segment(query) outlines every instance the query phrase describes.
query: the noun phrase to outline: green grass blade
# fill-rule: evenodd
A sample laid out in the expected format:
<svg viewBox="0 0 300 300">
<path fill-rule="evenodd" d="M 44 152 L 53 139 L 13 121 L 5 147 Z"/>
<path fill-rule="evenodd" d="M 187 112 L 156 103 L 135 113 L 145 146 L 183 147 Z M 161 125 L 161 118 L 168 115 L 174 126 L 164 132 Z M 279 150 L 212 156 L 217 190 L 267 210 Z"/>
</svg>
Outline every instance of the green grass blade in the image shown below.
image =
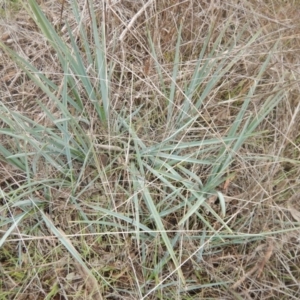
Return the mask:
<svg viewBox="0 0 300 300">
<path fill-rule="evenodd" d="M 12 218 L 12 223 L 11 227 L 7 230 L 6 231 L 0 240 L 0 248 L 1 248 L 7 239 L 10 234 L 16 229 L 18 225 L 27 214 L 27 212 L 25 212 L 20 214 L 15 217 Z"/>
<path fill-rule="evenodd" d="M 181 39 L 181 35 L 183 24 L 182 20 L 180 23 L 180 27 L 179 27 L 177 40 L 175 54 L 174 60 L 174 64 L 172 76 L 170 91 L 168 107 L 167 125 L 168 124 L 169 124 L 171 119 L 173 115 L 174 109 L 175 93 L 177 85 L 177 78 L 179 67 L 180 51 Z"/>
<path fill-rule="evenodd" d="M 94 42 L 95 42 L 95 49 L 96 53 L 95 54 L 96 64 L 98 71 L 97 75 L 100 82 L 101 97 L 103 102 L 104 114 L 105 119 L 104 120 L 109 118 L 109 87 L 107 69 L 106 55 L 106 51 L 105 46 L 106 48 L 105 31 L 104 24 L 102 21 L 101 28 L 101 33 L 98 32 L 96 19 L 93 6 L 92 1 L 89 0 L 89 9 L 91 17 Z M 101 35 L 102 41 L 100 42 L 99 36 Z"/>
</svg>

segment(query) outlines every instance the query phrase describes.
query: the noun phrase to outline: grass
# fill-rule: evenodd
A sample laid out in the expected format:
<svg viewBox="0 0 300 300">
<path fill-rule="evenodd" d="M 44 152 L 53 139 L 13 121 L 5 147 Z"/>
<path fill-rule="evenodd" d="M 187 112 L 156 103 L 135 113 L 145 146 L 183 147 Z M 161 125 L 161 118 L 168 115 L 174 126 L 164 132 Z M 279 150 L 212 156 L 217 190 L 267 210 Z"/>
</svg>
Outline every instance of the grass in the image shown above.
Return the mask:
<svg viewBox="0 0 300 300">
<path fill-rule="evenodd" d="M 3 299 L 268 299 L 299 299 L 298 237 L 299 224 L 297 202 L 299 181 L 299 99 L 297 26 L 289 20 L 296 20 L 300 7 L 298 3 L 282 5 L 281 1 L 268 1 L 259 5 L 251 1 L 230 1 L 225 4 L 167 1 L 100 3 L 92 1 L 45 1 L 39 6 L 34 0 L 18 1 L 24 8 L 0 24 L 6 30 L 0 41 L 1 51 L 2 100 L 0 104 L 0 161 L 2 165 L 0 222 L 1 292 Z"/>
</svg>

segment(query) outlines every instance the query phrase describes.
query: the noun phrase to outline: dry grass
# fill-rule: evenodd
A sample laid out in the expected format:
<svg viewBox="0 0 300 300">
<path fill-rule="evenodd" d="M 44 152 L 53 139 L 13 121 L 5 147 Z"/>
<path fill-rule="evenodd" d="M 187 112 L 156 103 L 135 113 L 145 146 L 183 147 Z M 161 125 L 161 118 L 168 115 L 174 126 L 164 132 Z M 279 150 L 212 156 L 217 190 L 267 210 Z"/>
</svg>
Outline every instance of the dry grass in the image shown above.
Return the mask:
<svg viewBox="0 0 300 300">
<path fill-rule="evenodd" d="M 34 123 L 54 130 L 56 125 L 41 107 L 41 103 L 56 120 L 65 118 L 59 107 L 4 50 L 0 52 L 1 145 L 19 157 L 5 156 L 1 150 L 0 266 L 1 270 L 0 299 L 300 299 L 299 211 L 300 100 L 299 69 L 300 64 L 299 25 L 300 2 L 296 1 L 199 1 L 186 0 L 138 1 L 94 1 L 95 16 L 105 25 L 107 65 L 111 75 L 109 79 L 110 111 L 107 122 L 102 121 L 82 82 L 72 74 L 83 107 L 68 105 L 68 109 L 83 136 L 75 136 L 75 142 L 82 138 L 88 146 L 71 163 L 55 152 L 54 157 L 24 154 L 36 151 L 25 138 L 20 143 L 17 136 L 24 130 L 17 116 L 25 116 Z M 215 50 L 214 59 L 222 59 L 226 54 L 226 43 L 243 33 L 228 55 L 228 63 L 237 57 L 236 63 L 224 74 L 205 98 L 200 108 L 195 109 L 198 115 L 173 142 L 174 148 L 169 156 L 178 154 L 177 146 L 184 143 L 225 137 L 241 109 L 247 94 L 267 56 L 278 42 L 247 109 L 246 116 L 256 116 L 278 86 L 284 93 L 282 98 L 239 149 L 216 189 L 223 195 L 227 214 L 221 219 L 206 209 L 211 207 L 218 216 L 222 216 L 222 200 L 212 195 L 206 197 L 207 208 L 201 206 L 184 224 L 180 223 L 190 208 L 186 202 L 192 199 L 193 191 L 175 177 L 189 169 L 205 186 L 213 175 L 214 166 L 190 162 L 174 163 L 158 154 L 147 161 L 147 150 L 159 145 L 177 130 L 177 120 L 188 122 L 181 114 L 184 109 L 186 85 L 191 81 L 199 55 L 211 29 L 211 34 L 203 61 L 209 60 L 209 54 L 228 20 L 230 24 Z M 33 65 L 60 88 L 53 93 L 59 98 L 64 92 L 64 73 L 56 52 L 22 5 L 21 0 L 12 6 L 7 0 L 3 5 L 6 12 L 0 23 L 1 41 Z M 39 0 L 42 10 L 66 43 L 70 46 L 69 25 L 86 62 L 87 74 L 95 87 L 98 83 L 98 76 L 93 65 L 88 65 L 88 59 L 75 18 L 67 1 Z M 173 109 L 170 115 L 167 96 L 172 85 L 180 21 L 183 25 Z M 175 171 L 167 178 L 177 190 L 173 190 L 151 169 L 161 160 Z M 83 0 L 79 0 L 82 21 L 92 44 L 91 13 Z M 217 68 L 216 63 L 193 95 L 194 106 Z M 217 159 L 220 149 L 207 145 L 198 160 Z M 174 257 L 170 257 L 166 239 L 172 242 Z M 189 156 L 196 147 L 189 147 L 179 154 Z M 249 47 L 248 42 L 260 29 L 261 33 Z M 50 163 L 47 158 L 55 159 L 63 170 Z M 158 234 L 160 221 L 167 236 Z M 146 192 L 141 195 L 141 173 Z M 15 136 L 5 134 L 8 129 L 15 129 Z M 16 157 L 24 167 L 14 164 Z M 76 95 L 68 90 L 68 95 L 75 99 Z M 127 121 L 119 124 L 117 116 Z M 40 132 L 46 139 L 50 132 Z M 201 213 L 207 223 L 198 219 Z M 12 121 L 9 126 L 4 117 Z"/>
</svg>

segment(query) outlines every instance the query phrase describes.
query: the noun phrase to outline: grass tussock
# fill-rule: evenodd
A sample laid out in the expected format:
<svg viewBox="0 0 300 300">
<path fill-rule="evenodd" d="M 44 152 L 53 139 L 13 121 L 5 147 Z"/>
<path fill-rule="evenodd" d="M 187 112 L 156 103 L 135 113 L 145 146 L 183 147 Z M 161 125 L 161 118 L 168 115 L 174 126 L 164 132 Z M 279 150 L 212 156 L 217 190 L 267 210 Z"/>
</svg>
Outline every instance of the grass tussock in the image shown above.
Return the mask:
<svg viewBox="0 0 300 300">
<path fill-rule="evenodd" d="M 296 1 L 212 1 L 51 1 L 4 1 L 1 22 L 0 51 L 0 160 L 1 168 L 0 191 L 0 237 L 1 299 L 299 299 L 299 285 L 299 158 L 299 21 L 300 4 Z"/>
</svg>

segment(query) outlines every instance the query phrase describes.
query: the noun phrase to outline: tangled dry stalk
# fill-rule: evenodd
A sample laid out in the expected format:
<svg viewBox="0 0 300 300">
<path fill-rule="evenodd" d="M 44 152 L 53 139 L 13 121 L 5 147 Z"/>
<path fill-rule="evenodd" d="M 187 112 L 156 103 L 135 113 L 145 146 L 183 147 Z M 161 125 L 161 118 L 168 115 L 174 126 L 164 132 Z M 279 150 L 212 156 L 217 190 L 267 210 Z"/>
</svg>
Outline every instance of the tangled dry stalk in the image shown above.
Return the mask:
<svg viewBox="0 0 300 300">
<path fill-rule="evenodd" d="M 104 26 L 106 41 L 105 53 L 111 76 L 109 80 L 111 118 L 108 126 L 104 126 L 93 103 L 75 74 L 71 74 L 83 106 L 80 113 L 76 105 L 67 107 L 93 147 L 87 150 L 92 162 L 82 159 L 74 160 L 74 173 L 61 173 L 44 157 L 39 160 L 29 156 L 27 163 L 35 167 L 35 176 L 29 180 L 26 171 L 11 163 L 13 157 L 0 154 L 1 174 L 0 244 L 1 294 L 6 299 L 264 299 L 299 299 L 299 204 L 300 107 L 299 62 L 300 4 L 296 1 L 285 2 L 280 0 L 257 1 L 253 0 L 207 1 L 178 0 L 118 1 L 93 1 L 95 16 Z M 150 150 L 176 132 L 176 120 L 185 120 L 181 113 L 185 104 L 184 92 L 193 75 L 197 60 L 209 34 L 210 38 L 203 60 L 211 61 L 229 55 L 228 64 L 245 49 L 244 53 L 205 97 L 199 115 L 176 141 L 172 157 L 175 161 L 179 155 L 178 145 L 216 137 L 224 138 L 239 112 L 267 55 L 276 48 L 251 100 L 246 116 L 256 116 L 276 87 L 283 89 L 284 96 L 237 152 L 218 188 L 219 193 L 206 198 L 206 207 L 199 209 L 207 226 L 194 214 L 185 222 L 180 223 L 191 208 L 184 201 L 193 193 L 175 177 L 189 171 L 192 179 L 207 183 L 210 179 L 212 167 L 195 163 L 188 148 L 183 151 L 188 163 L 175 162 L 169 165 L 176 170 L 167 178 L 179 191 L 171 190 L 151 168 L 166 154 L 157 152 L 148 165 L 146 150 L 137 155 L 134 134 Z M 1 146 L 22 153 L 34 151 L 25 143 L 16 144 L 14 137 L 5 134 L 7 129 L 16 128 L 16 136 L 21 129 L 17 116 L 24 116 L 34 129 L 36 124 L 52 129 L 56 126 L 49 115 L 63 123 L 64 115 L 56 104 L 2 48 L 0 54 Z M 53 93 L 60 99 L 64 93 L 64 72 L 56 52 L 25 8 L 28 2 L 19 0 L 12 4 L 6 0 L 2 6 L 0 29 L 2 43 L 15 51 L 58 87 Z M 89 61 L 79 24 L 84 24 L 91 43 L 93 34 L 91 11 L 86 0 L 77 1 L 81 16 L 80 21 L 76 20 L 69 1 L 39 0 L 41 9 L 67 45 L 72 48 L 68 26 L 85 60 L 86 72 L 95 87 L 99 76 Z M 144 175 L 146 195 L 153 202 L 142 201 L 139 193 L 140 165 L 149 166 Z M 171 94 L 179 31 L 181 35 L 176 86 Z M 193 95 L 199 99 L 217 68 L 218 63 Z M 213 59 L 208 56 L 229 19 L 230 24 L 215 50 Z M 217 156 L 215 149 L 208 145 L 199 160 Z M 226 44 L 240 34 L 231 52 L 227 53 Z M 168 239 L 173 242 L 174 257 L 168 257 Z M 173 96 L 173 109 L 168 106 L 165 91 Z M 127 115 L 136 133 L 126 128 Z M 165 237 L 159 236 L 159 221 L 165 230 Z M 257 32 L 261 33 L 248 48 L 248 42 Z M 155 210 L 160 219 L 153 218 L 148 213 Z M 120 125 L 114 116 L 121 116 L 124 123 Z M 48 116 L 38 103 L 47 107 Z M 11 118 L 10 128 L 4 118 Z"/>
</svg>

